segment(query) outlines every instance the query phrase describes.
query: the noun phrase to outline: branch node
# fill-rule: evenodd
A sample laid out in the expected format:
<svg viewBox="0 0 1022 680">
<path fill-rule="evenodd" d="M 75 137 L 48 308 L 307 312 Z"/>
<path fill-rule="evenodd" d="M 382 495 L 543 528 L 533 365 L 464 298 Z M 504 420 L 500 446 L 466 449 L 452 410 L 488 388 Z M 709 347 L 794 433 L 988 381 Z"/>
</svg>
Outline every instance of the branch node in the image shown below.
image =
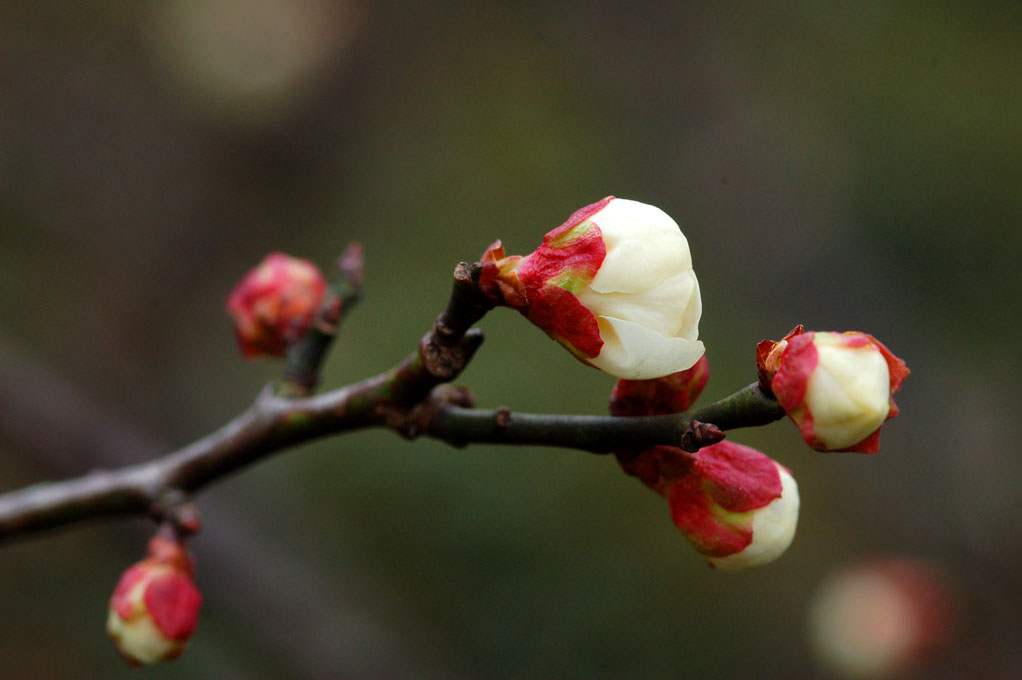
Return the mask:
<svg viewBox="0 0 1022 680">
<path fill-rule="evenodd" d="M 459 385 L 441 384 L 433 389 L 428 398 L 413 407 L 406 417 L 403 430 L 410 439 L 422 433 L 430 431 L 432 422 L 437 413 L 450 406 L 455 406 L 465 408 L 474 408 L 476 403 L 475 396 L 467 386 Z"/>
<path fill-rule="evenodd" d="M 687 452 L 694 453 L 702 448 L 722 441 L 725 437 L 724 432 L 715 424 L 702 422 L 695 420 L 691 420 L 682 435 L 680 448 Z"/>
<path fill-rule="evenodd" d="M 201 517 L 197 508 L 189 499 L 186 493 L 180 489 L 172 488 L 163 491 L 150 507 L 150 515 L 163 526 L 168 526 L 180 536 L 188 536 L 199 532 L 201 528 Z"/>
<path fill-rule="evenodd" d="M 450 345 L 440 341 L 435 332 L 426 334 L 420 342 L 419 349 L 424 368 L 432 376 L 442 381 L 448 381 L 457 377 L 468 363 L 484 339 L 482 331 L 478 329 L 470 329 L 457 340 L 456 344 Z"/>
<path fill-rule="evenodd" d="M 496 411 L 494 415 L 494 421 L 497 427 L 501 429 L 506 429 L 511 420 L 511 412 L 509 408 L 505 406 L 501 406 Z"/>
</svg>

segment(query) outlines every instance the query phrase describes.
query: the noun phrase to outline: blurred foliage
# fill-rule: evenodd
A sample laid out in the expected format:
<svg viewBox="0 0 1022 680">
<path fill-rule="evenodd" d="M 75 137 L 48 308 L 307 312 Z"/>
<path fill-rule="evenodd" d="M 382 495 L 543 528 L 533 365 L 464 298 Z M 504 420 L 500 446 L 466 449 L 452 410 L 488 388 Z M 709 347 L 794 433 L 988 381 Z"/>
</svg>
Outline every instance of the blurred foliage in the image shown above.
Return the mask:
<svg viewBox="0 0 1022 680">
<path fill-rule="evenodd" d="M 705 397 L 715 399 L 754 379 L 753 345 L 795 326 L 871 331 L 913 368 L 877 458 L 809 452 L 788 422 L 732 436 L 778 457 L 799 479 L 804 508 L 796 543 L 778 563 L 738 576 L 709 571 L 671 525 L 665 503 L 619 472 L 613 460 L 570 451 L 479 447 L 461 450 L 373 431 L 318 443 L 280 457 L 205 493 L 206 529 L 195 544 L 207 604 L 192 649 L 151 677 L 230 678 L 329 677 L 818 677 L 803 636 L 805 602 L 828 568 L 876 551 L 921 554 L 945 566 L 964 594 L 965 619 L 956 645 L 926 677 L 1009 677 L 1018 672 L 1018 564 L 1019 320 L 1022 187 L 1022 6 L 1015 2 L 735 3 L 707 6 L 667 2 L 421 3 L 309 0 L 161 0 L 148 3 L 44 1 L 0 6 L 0 305 L 10 341 L 171 446 L 194 440 L 246 406 L 277 365 L 240 362 L 221 306 L 234 281 L 269 250 L 280 249 L 328 264 L 351 238 L 365 243 L 368 269 L 365 300 L 346 322 L 323 382 L 332 387 L 384 369 L 409 352 L 445 302 L 454 263 L 476 258 L 495 237 L 522 254 L 574 209 L 610 193 L 659 205 L 681 223 L 692 246 L 705 306 L 702 330 L 713 374 Z M 0 665 L 32 677 L 128 677 L 103 632 L 105 602 L 120 570 L 141 556 L 146 525 L 141 521 L 88 527 L 3 548 Z M 482 323 L 489 337 L 465 376 L 483 404 L 539 411 L 604 413 L 611 379 L 581 365 L 511 312 L 499 309 Z M 74 472 L 0 437 L 4 488 Z M 232 542 L 248 551 L 203 570 L 203 555 Z M 332 591 L 329 600 L 298 582 L 297 564 Z M 251 586 L 253 572 L 268 574 L 272 589 Z M 266 622 L 270 599 L 287 617 Z"/>
</svg>

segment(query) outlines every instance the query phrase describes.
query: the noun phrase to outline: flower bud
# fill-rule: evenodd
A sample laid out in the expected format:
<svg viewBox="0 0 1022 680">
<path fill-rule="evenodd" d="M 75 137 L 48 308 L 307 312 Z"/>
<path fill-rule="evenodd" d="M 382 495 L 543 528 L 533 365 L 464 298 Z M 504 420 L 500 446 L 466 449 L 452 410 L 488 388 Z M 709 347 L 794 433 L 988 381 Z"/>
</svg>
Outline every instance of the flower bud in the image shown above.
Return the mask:
<svg viewBox="0 0 1022 680">
<path fill-rule="evenodd" d="M 787 469 L 755 449 L 724 441 L 701 449 L 695 453 L 689 471 L 666 488 L 672 519 L 684 535 L 712 566 L 729 571 L 735 571 L 772 562 L 785 551 L 793 539 L 798 519 L 799 499 L 797 484 Z"/>
<path fill-rule="evenodd" d="M 900 558 L 881 558 L 845 567 L 829 575 L 821 584 L 814 595 L 808 612 L 810 641 L 819 661 L 837 676 L 850 679 L 889 678 L 908 673 L 923 660 L 943 647 L 951 637 L 953 623 L 951 595 L 940 573 L 927 563 Z"/>
<path fill-rule="evenodd" d="M 565 223 L 544 236 L 543 244 L 527 257 L 505 257 L 499 240 L 483 255 L 480 286 L 497 301 L 517 309 L 580 360 L 621 379 L 638 380 L 656 378 L 689 368 L 704 354 L 703 344 L 697 340 L 701 300 L 687 240 L 675 222 L 658 207 L 611 196 L 575 212 Z"/>
<path fill-rule="evenodd" d="M 649 380 L 619 380 L 612 391 L 610 401 L 610 411 L 611 415 L 628 416 L 661 415 L 684 412 L 693 405 L 707 383 L 709 375 L 708 361 L 704 355 L 689 369 Z"/>
<path fill-rule="evenodd" d="M 288 348 L 303 336 L 309 330 L 325 294 L 326 283 L 318 268 L 311 262 L 276 252 L 270 254 L 255 268 L 246 274 L 229 295 L 226 305 L 228 312 L 232 318 L 240 350 L 245 357 L 254 357 L 262 355 L 284 356 Z"/>
<path fill-rule="evenodd" d="M 132 665 L 149 664 L 175 658 L 183 651 L 195 628 L 202 597 L 192 581 L 192 563 L 180 541 L 158 534 L 151 539 L 147 557 L 126 570 L 119 581 L 110 600 L 107 622 L 107 631 L 122 656 Z"/>
<path fill-rule="evenodd" d="M 858 332 L 804 332 L 800 325 L 779 342 L 763 341 L 756 349 L 761 384 L 772 392 L 800 431 L 805 441 L 818 451 L 850 451 L 876 454 L 881 424 L 899 413 L 891 395 L 897 392 L 909 371 L 904 363 L 872 336 Z"/>
</svg>

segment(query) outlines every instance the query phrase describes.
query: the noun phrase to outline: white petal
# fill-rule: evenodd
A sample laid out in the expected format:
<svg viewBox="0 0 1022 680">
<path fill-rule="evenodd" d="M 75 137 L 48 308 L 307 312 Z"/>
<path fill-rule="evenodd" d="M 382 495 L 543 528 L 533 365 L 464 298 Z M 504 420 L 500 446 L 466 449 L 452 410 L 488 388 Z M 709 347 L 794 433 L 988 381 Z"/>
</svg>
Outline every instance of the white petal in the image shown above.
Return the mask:
<svg viewBox="0 0 1022 680">
<path fill-rule="evenodd" d="M 752 526 L 753 535 L 752 542 L 741 552 L 719 558 L 707 558 L 711 563 L 722 570 L 735 571 L 768 563 L 778 558 L 789 546 L 793 539 L 797 525 L 800 502 L 797 484 L 788 471 L 778 465 L 782 486 L 781 496 L 762 509 L 754 511 Z"/>
<path fill-rule="evenodd" d="M 698 286 L 694 272 L 686 270 L 661 282 L 653 288 L 639 293 L 600 293 L 590 289 L 583 290 L 578 296 L 579 301 L 597 316 L 605 316 L 628 320 L 665 336 L 676 336 L 684 328 L 692 333 L 693 341 L 697 336 L 698 310 L 696 314 L 696 322 L 689 328 L 686 323 L 690 316 L 689 307 L 699 307 Z"/>
<path fill-rule="evenodd" d="M 705 352 L 702 342 L 678 337 L 664 336 L 638 324 L 611 317 L 597 317 L 601 337 L 605 343 L 596 358 L 586 360 L 593 366 L 621 379 L 640 380 L 652 379 L 687 369 L 694 365 Z"/>
<path fill-rule="evenodd" d="M 890 393 L 887 361 L 875 346 L 849 347 L 827 333 L 817 333 L 814 339 L 819 361 L 808 381 L 805 400 L 813 419 L 814 433 L 831 449 L 850 446 L 862 440 L 878 428 L 885 420 L 889 411 Z"/>
<path fill-rule="evenodd" d="M 600 229 L 606 248 L 606 256 L 591 285 L 597 292 L 639 292 L 650 289 L 668 277 L 693 267 L 687 240 L 676 223 L 659 208 L 627 199 L 614 199 L 602 210 L 590 218 Z"/>
</svg>

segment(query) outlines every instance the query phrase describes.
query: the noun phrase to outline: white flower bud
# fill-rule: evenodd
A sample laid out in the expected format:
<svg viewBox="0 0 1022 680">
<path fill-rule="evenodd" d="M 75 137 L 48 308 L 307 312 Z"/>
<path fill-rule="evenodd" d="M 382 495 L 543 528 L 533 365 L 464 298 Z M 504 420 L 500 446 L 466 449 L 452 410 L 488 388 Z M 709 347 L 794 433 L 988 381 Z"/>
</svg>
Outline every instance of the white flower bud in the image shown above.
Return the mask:
<svg viewBox="0 0 1022 680">
<path fill-rule="evenodd" d="M 701 298 L 688 243 L 677 224 L 659 208 L 635 201 L 610 197 L 575 212 L 564 224 L 548 233 L 539 249 L 524 258 L 506 257 L 498 241 L 483 256 L 482 286 L 505 304 L 516 308 L 582 361 L 621 379 L 638 380 L 654 379 L 691 368 L 705 352 L 698 338 L 698 324 L 701 314 Z"/>
</svg>

